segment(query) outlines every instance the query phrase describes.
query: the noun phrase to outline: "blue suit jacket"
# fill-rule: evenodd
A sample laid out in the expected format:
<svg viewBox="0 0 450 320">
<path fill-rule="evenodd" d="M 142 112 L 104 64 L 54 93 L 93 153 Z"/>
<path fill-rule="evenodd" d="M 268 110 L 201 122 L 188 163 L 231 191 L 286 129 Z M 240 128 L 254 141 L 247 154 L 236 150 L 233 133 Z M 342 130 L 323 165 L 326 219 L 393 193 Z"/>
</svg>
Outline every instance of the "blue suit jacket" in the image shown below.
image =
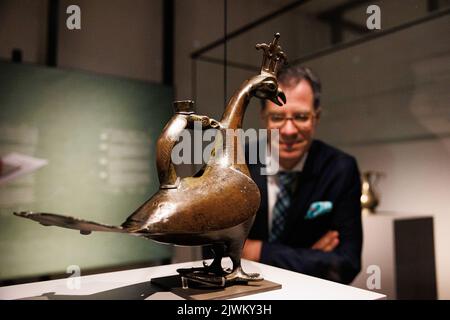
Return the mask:
<svg viewBox="0 0 450 320">
<path fill-rule="evenodd" d="M 287 214 L 285 230 L 278 243 L 268 243 L 268 213 L 267 176 L 260 175 L 261 164 L 249 164 L 250 173 L 261 191 L 261 204 L 248 238 L 262 240 L 263 243 L 260 262 L 326 279 L 344 283 L 350 283 L 360 271 L 362 242 L 361 207 L 360 203 L 361 189 L 360 176 L 356 160 L 351 156 L 318 140 L 314 140 L 312 144 L 302 172 L 299 174 L 297 186 L 293 198 L 291 207 Z M 310 249 L 312 245 L 330 230 L 338 230 L 340 243 L 333 251 L 327 253 L 317 250 Z M 317 201 L 329 201 L 334 205 L 331 211 L 312 219 L 304 219 L 312 203 Z"/>
</svg>

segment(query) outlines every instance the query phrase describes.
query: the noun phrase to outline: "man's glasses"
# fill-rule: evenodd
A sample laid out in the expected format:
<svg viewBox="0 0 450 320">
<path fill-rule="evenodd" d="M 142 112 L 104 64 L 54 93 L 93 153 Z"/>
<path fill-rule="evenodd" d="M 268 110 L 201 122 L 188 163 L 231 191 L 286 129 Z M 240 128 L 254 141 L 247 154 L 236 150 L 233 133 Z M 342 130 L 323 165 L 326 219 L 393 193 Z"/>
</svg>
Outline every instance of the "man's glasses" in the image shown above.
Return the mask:
<svg viewBox="0 0 450 320">
<path fill-rule="evenodd" d="M 284 126 L 287 120 L 292 120 L 294 124 L 298 127 L 301 127 L 306 125 L 310 123 L 312 119 L 316 117 L 315 113 L 306 112 L 304 113 L 297 113 L 292 116 L 293 117 L 288 117 L 284 114 L 282 113 L 270 113 L 267 115 L 268 119 L 272 125 L 273 126 L 277 128 L 280 128 Z"/>
</svg>

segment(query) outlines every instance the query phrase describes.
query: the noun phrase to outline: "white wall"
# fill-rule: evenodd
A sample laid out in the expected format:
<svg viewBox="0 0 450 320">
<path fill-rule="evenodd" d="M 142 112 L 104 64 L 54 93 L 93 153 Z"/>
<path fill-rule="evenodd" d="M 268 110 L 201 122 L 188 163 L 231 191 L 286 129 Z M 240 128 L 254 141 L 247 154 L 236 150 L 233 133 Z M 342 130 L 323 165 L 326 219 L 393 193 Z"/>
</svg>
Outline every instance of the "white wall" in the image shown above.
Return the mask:
<svg viewBox="0 0 450 320">
<path fill-rule="evenodd" d="M 447 247 L 450 243 L 450 236 L 448 231 L 450 226 L 450 190 L 449 186 L 450 178 L 450 138 L 429 140 L 399 143 L 389 143 L 372 146 L 350 147 L 345 150 L 357 157 L 361 170 L 376 170 L 384 173 L 386 177 L 379 179 L 378 188 L 381 198 L 381 203 L 377 209 L 384 212 L 388 212 L 394 216 L 434 216 L 435 254 L 439 299 L 450 299 L 450 251 Z"/>
<path fill-rule="evenodd" d="M 450 44 L 447 39 L 448 16 L 421 25 L 308 62 L 321 75 L 324 91 L 324 115 L 320 124 L 319 137 L 343 148 L 358 159 L 361 171 L 374 170 L 384 172 L 386 177 L 381 179 L 378 189 L 381 194 L 380 211 L 390 212 L 393 216 L 412 215 L 432 215 L 434 219 L 435 252 L 437 273 L 438 296 L 442 299 L 450 299 L 450 235 L 448 231 L 450 227 L 450 91 Z"/>
</svg>

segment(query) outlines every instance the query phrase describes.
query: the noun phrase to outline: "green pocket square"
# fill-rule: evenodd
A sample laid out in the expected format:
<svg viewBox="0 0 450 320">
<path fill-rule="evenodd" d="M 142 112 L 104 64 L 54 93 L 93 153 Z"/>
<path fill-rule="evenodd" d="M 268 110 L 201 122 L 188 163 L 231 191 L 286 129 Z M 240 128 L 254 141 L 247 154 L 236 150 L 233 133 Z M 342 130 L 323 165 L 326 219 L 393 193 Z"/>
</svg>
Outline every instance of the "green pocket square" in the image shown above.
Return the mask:
<svg viewBox="0 0 450 320">
<path fill-rule="evenodd" d="M 320 201 L 312 203 L 305 217 L 306 220 L 314 219 L 315 218 L 331 211 L 333 207 L 333 203 L 329 201 Z"/>
</svg>

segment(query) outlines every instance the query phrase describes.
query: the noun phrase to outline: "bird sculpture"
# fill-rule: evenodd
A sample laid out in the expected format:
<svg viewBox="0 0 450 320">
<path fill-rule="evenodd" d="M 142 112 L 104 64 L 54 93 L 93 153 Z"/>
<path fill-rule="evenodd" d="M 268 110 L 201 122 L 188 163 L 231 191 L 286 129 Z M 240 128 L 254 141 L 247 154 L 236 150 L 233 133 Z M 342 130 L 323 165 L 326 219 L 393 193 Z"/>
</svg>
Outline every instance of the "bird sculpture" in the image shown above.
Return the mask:
<svg viewBox="0 0 450 320">
<path fill-rule="evenodd" d="M 251 178 L 245 159 L 237 159 L 241 147 L 239 136 L 226 134 L 232 130 L 240 129 L 247 106 L 252 97 L 270 100 L 281 106 L 287 101 L 284 93 L 279 89 L 276 76 L 277 66 L 282 62 L 286 62 L 286 57 L 278 43 L 280 36 L 277 32 L 271 44 L 257 44 L 255 48 L 263 50 L 263 59 L 260 73 L 245 81 L 228 102 L 220 121 L 194 113 L 194 103 L 188 100 L 174 102 L 175 114 L 166 125 L 157 141 L 156 162 L 160 186 L 159 190 L 131 214 L 121 226 L 112 226 L 51 213 L 15 212 L 17 216 L 34 220 L 46 226 L 56 226 L 79 230 L 81 234 L 89 234 L 93 231 L 116 232 L 147 238 L 158 242 L 183 246 L 212 245 L 214 260 L 208 265 L 205 261 L 203 267 L 176 270 L 182 277 L 209 285 L 223 286 L 239 282 L 259 281 L 263 278 L 258 274 L 245 273 L 241 265 L 241 256 L 244 244 L 260 204 L 260 195 L 258 187 Z M 182 131 L 193 126 L 196 122 L 200 123 L 202 129 L 218 129 L 211 158 L 195 175 L 183 178 L 178 177 L 171 159 L 171 151 L 178 141 Z M 233 264 L 231 269 L 224 269 L 221 264 L 222 258 L 229 256 Z"/>
</svg>

